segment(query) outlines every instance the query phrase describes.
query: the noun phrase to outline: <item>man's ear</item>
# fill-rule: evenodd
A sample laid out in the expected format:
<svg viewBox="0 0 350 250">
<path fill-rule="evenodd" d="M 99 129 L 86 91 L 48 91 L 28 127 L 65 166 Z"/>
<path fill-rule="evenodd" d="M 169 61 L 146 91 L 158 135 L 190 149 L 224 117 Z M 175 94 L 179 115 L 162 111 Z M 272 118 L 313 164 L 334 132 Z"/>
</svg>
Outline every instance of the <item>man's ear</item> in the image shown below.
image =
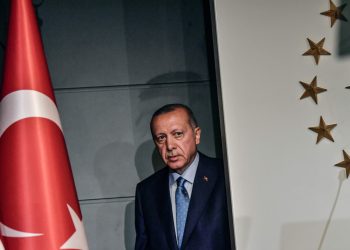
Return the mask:
<svg viewBox="0 0 350 250">
<path fill-rule="evenodd" d="M 196 145 L 198 145 L 200 142 L 201 128 L 200 127 L 196 127 L 194 130 L 195 138 Z"/>
</svg>

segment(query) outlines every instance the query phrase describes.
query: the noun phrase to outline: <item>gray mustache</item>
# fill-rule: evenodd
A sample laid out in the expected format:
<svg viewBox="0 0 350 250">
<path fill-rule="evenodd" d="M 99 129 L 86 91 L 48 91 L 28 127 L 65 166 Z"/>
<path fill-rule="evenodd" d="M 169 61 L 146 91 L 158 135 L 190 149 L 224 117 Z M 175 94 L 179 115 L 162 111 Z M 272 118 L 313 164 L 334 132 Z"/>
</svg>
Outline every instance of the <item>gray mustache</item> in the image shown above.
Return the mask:
<svg viewBox="0 0 350 250">
<path fill-rule="evenodd" d="M 167 153 L 166 151 L 166 156 L 169 157 L 176 155 L 175 154 L 175 152 L 173 151 L 168 151 Z"/>
</svg>

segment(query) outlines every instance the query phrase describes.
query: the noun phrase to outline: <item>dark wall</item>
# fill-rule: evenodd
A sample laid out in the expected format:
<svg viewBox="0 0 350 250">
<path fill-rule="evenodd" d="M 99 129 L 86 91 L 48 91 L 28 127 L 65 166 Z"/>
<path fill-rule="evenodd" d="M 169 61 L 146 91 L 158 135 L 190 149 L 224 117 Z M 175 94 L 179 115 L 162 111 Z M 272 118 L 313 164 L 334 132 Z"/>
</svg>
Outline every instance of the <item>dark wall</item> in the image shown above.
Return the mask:
<svg viewBox="0 0 350 250">
<path fill-rule="evenodd" d="M 149 129 L 149 120 L 153 111 L 164 104 L 172 102 L 182 102 L 192 107 L 202 128 L 202 141 L 199 150 L 214 157 L 218 151 L 218 126 L 215 96 L 212 91 L 215 87 L 210 71 L 213 62 L 208 60 L 208 41 L 202 0 L 151 0 L 147 1 L 125 0 L 51 0 L 36 3 L 45 50 L 59 109 L 85 223 L 90 249 L 132 249 L 134 238 L 133 218 L 135 186 L 138 182 L 151 174 L 162 166 L 159 157 L 155 152 Z M 5 43 L 8 12 L 8 1 L 0 0 L 0 42 Z M 3 51 L 1 48 L 0 61 L 2 66 Z"/>
<path fill-rule="evenodd" d="M 8 23 L 9 9 L 9 0 L 0 0 L 0 68 L 0 79 L 2 79 L 3 60 L 4 60 L 5 49 L 7 30 Z M 0 81 L 0 85 L 1 87 L 1 83 Z"/>
</svg>

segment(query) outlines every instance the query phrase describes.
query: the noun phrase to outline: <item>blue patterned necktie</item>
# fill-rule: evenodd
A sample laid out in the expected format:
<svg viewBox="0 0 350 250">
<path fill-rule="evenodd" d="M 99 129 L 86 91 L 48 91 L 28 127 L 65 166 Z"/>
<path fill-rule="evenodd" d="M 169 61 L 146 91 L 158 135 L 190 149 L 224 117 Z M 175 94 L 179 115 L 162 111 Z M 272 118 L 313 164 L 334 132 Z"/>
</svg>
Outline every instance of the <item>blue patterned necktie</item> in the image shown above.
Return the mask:
<svg viewBox="0 0 350 250">
<path fill-rule="evenodd" d="M 189 196 L 186 189 L 184 185 L 185 185 L 186 180 L 184 178 L 180 177 L 179 177 L 176 182 L 177 182 L 177 187 L 175 195 L 176 211 L 176 219 L 177 233 L 178 245 L 180 249 L 181 247 L 185 226 L 188 208 L 189 202 Z"/>
</svg>

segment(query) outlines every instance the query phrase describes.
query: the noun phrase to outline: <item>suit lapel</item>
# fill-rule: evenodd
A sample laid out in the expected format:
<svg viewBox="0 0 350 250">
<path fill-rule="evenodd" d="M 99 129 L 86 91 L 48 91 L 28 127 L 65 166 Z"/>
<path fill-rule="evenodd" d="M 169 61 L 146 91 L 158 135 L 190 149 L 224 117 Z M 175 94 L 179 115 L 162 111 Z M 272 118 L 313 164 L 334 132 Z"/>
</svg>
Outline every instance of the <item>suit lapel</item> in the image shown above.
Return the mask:
<svg viewBox="0 0 350 250">
<path fill-rule="evenodd" d="M 160 217 L 160 222 L 162 226 L 162 230 L 161 230 L 166 236 L 167 242 L 169 246 L 169 249 L 176 250 L 178 249 L 177 245 L 175 232 L 173 219 L 171 201 L 170 197 L 169 184 L 168 178 L 169 178 L 167 169 L 166 168 L 164 172 L 163 170 L 163 176 L 161 176 L 160 180 L 161 182 L 158 190 L 156 191 L 158 195 L 158 199 L 156 203 L 158 211 L 158 213 Z"/>
<path fill-rule="evenodd" d="M 191 198 L 188 211 L 187 218 L 182 247 L 183 245 L 184 248 L 192 233 L 208 202 L 208 200 L 215 186 L 217 178 L 216 172 L 211 171 L 211 168 L 206 167 L 206 161 L 205 156 L 201 155 L 200 154 L 200 158 L 193 187 Z"/>
</svg>

